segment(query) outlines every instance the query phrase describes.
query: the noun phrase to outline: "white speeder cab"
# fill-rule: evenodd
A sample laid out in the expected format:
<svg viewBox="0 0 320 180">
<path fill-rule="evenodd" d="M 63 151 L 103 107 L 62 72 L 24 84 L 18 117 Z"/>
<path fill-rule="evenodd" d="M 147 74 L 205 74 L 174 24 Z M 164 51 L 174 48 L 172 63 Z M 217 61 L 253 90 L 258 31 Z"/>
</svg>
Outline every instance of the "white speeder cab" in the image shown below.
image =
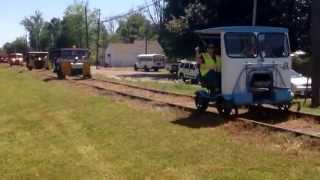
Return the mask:
<svg viewBox="0 0 320 180">
<path fill-rule="evenodd" d="M 221 46 L 222 72 L 222 85 L 221 89 L 222 97 L 237 106 L 245 105 L 264 104 L 280 105 L 290 103 L 293 97 L 290 87 L 290 78 L 291 62 L 288 29 L 284 28 L 266 27 L 247 27 L 226 27 L 212 28 L 196 31 L 202 38 L 218 38 Z"/>
</svg>

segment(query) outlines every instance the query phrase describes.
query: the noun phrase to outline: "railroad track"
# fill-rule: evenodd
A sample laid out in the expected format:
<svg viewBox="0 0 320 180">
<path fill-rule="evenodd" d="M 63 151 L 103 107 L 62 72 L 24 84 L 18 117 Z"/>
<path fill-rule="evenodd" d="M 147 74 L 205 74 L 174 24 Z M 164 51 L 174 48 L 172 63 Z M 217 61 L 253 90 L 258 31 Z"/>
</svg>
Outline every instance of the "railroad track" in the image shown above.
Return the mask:
<svg viewBox="0 0 320 180">
<path fill-rule="evenodd" d="M 157 89 L 141 87 L 142 86 L 133 85 L 121 82 L 118 82 L 110 80 L 105 80 L 97 79 L 93 78 L 92 80 L 97 81 L 119 85 L 128 87 L 152 92 L 162 94 L 168 95 L 181 97 L 194 99 L 196 97 L 193 95 L 189 95 L 177 93 L 172 92 L 162 91 Z M 300 117 L 306 117 L 316 119 L 320 121 L 320 115 L 317 115 L 303 112 L 297 111 L 289 110 L 288 114 L 289 112 L 292 116 L 293 115 Z M 263 106 L 265 107 L 261 107 L 261 110 L 263 110 L 267 111 L 271 113 L 278 112 L 278 110 L 274 108 Z"/>
<path fill-rule="evenodd" d="M 193 98 L 196 96 L 183 94 L 178 93 L 163 91 L 156 89 L 151 88 L 147 88 L 139 86 L 129 84 L 121 82 L 118 82 L 110 80 L 104 80 L 92 78 L 92 80 L 99 81 L 103 82 L 110 83 L 118 85 L 121 85 L 133 88 L 136 88 L 137 89 L 150 91 L 155 93 L 171 95 L 175 96 L 179 96 L 189 98 Z"/>
<path fill-rule="evenodd" d="M 155 89 L 141 87 L 125 83 L 108 80 L 89 79 L 83 80 L 70 78 L 68 81 L 77 84 L 86 86 L 107 94 L 116 94 L 125 97 L 156 103 L 163 106 L 166 106 L 192 113 L 196 111 L 193 100 L 194 96 L 181 94 L 162 91 Z M 293 120 L 281 121 L 273 119 L 265 120 L 260 121 L 261 114 L 273 114 L 274 116 L 278 116 L 276 109 L 264 108 L 259 114 L 252 117 L 246 114 L 242 114 L 238 116 L 231 116 L 232 119 L 264 127 L 271 129 L 275 131 L 287 132 L 299 136 L 306 136 L 314 138 L 320 138 L 320 127 L 319 122 L 320 116 L 316 115 L 292 111 L 289 112 L 288 116 L 297 118 Z M 304 122 L 302 127 L 290 124 L 293 121 Z M 216 115 L 217 113 L 214 108 L 209 108 L 207 113 L 210 114 Z M 52 73 L 45 72 L 44 74 L 49 78 L 56 78 Z M 316 128 L 312 127 L 316 125 Z"/>
<path fill-rule="evenodd" d="M 79 83 L 87 86 L 92 87 L 100 91 L 106 91 L 110 93 L 114 93 L 122 96 L 140 100 L 159 103 L 167 106 L 179 109 L 184 111 L 191 112 L 196 112 L 196 109 L 193 104 L 193 100 L 194 96 L 180 94 L 167 92 L 154 89 L 141 87 L 120 82 L 111 81 L 107 80 L 103 80 L 91 79 L 93 80 L 78 81 L 74 81 L 75 83 Z M 311 127 L 313 124 L 304 125 L 307 127 L 285 127 L 288 125 L 283 122 L 279 123 L 272 123 L 263 121 L 255 120 L 251 117 L 250 120 L 246 114 L 245 115 L 235 116 L 231 117 L 232 119 L 241 121 L 259 126 L 265 127 L 276 131 L 287 132 L 299 136 L 306 136 L 314 138 L 320 138 L 320 126 L 315 129 Z M 317 123 L 320 116 L 292 111 L 290 111 L 287 115 L 291 117 L 300 118 L 296 120 L 304 119 L 305 123 L 307 122 L 311 122 L 318 126 Z M 159 94 L 170 97 L 171 101 L 166 101 L 167 98 L 161 99 L 154 98 L 153 96 L 151 97 L 143 93 L 139 94 L 134 93 L 131 89 L 136 89 L 143 92 L 147 91 L 148 92 Z M 276 110 L 271 108 L 265 108 L 261 109 L 267 112 L 264 113 L 278 115 L 280 113 Z M 118 89 L 108 88 L 110 84 L 116 85 L 116 87 L 130 88 L 130 90 L 126 92 Z M 180 103 L 173 100 L 178 97 L 191 100 L 191 102 L 185 103 Z M 216 115 L 217 112 L 212 108 L 206 113 Z M 284 116 L 280 114 L 281 118 L 285 118 Z M 105 84 L 105 86 L 100 84 L 101 83 Z M 258 114 L 256 117 L 260 117 Z M 308 119 L 312 117 L 312 120 Z M 192 104 L 190 107 L 190 103 Z"/>
</svg>

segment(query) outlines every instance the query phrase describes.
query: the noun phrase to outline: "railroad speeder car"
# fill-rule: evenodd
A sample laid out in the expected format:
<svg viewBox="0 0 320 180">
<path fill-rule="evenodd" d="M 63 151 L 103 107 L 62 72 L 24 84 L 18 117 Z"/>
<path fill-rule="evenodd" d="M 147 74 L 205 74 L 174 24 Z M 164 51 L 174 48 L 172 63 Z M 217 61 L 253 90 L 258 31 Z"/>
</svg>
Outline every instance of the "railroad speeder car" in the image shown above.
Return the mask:
<svg viewBox="0 0 320 180">
<path fill-rule="evenodd" d="M 263 105 L 266 104 L 275 106 L 282 110 L 288 110 L 293 100 L 293 94 L 290 88 L 290 78 L 291 62 L 288 29 L 284 28 L 266 27 L 244 27 L 226 27 L 212 28 L 196 31 L 204 44 L 213 43 L 218 43 L 222 63 L 221 74 L 221 90 L 219 94 L 212 93 L 212 89 L 201 90 L 196 93 L 195 103 L 199 111 L 205 111 L 210 104 L 215 104 L 220 114 L 231 114 L 233 109 L 237 109 L 238 107 Z"/>
</svg>

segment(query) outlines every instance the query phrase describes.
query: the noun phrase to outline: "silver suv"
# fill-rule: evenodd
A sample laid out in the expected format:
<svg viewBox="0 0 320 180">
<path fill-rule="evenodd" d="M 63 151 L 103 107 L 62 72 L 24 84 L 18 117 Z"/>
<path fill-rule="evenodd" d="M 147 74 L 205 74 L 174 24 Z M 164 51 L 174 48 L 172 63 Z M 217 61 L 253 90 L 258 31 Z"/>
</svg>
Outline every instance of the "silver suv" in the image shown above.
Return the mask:
<svg viewBox="0 0 320 180">
<path fill-rule="evenodd" d="M 184 60 L 183 59 L 179 65 L 178 76 L 178 78 L 183 80 L 184 81 L 190 80 L 192 83 L 197 84 L 199 83 L 200 79 L 200 72 L 198 64 L 195 62 Z"/>
</svg>

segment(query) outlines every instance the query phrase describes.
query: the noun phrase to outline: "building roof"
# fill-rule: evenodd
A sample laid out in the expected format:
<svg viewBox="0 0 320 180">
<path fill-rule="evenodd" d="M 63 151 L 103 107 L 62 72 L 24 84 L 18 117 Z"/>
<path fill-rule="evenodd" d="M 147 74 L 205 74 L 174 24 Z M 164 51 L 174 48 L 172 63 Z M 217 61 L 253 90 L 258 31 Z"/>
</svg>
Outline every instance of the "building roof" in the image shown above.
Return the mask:
<svg viewBox="0 0 320 180">
<path fill-rule="evenodd" d="M 129 56 L 136 57 L 141 54 L 145 53 L 145 41 L 136 41 L 133 43 L 121 43 L 123 42 L 115 43 L 111 43 L 107 49 L 107 53 L 110 54 L 112 54 L 113 57 L 120 56 Z M 148 41 L 148 54 L 163 54 L 163 50 L 160 45 L 157 41 Z"/>
<path fill-rule="evenodd" d="M 28 54 L 48 54 L 48 52 L 28 52 Z"/>
<path fill-rule="evenodd" d="M 161 54 L 139 54 L 138 57 L 148 57 L 161 56 L 165 56 Z"/>
<path fill-rule="evenodd" d="M 277 33 L 275 32 L 285 33 L 289 32 L 287 28 L 275 27 L 255 26 L 228 26 L 226 27 L 221 27 L 211 28 L 200 30 L 195 31 L 196 33 L 201 34 L 219 34 L 225 32 L 258 32 L 256 33 L 270 32 Z"/>
<path fill-rule="evenodd" d="M 88 49 L 84 48 L 57 48 L 59 49 L 54 49 L 50 50 L 51 52 L 54 51 L 88 51 Z"/>
</svg>

